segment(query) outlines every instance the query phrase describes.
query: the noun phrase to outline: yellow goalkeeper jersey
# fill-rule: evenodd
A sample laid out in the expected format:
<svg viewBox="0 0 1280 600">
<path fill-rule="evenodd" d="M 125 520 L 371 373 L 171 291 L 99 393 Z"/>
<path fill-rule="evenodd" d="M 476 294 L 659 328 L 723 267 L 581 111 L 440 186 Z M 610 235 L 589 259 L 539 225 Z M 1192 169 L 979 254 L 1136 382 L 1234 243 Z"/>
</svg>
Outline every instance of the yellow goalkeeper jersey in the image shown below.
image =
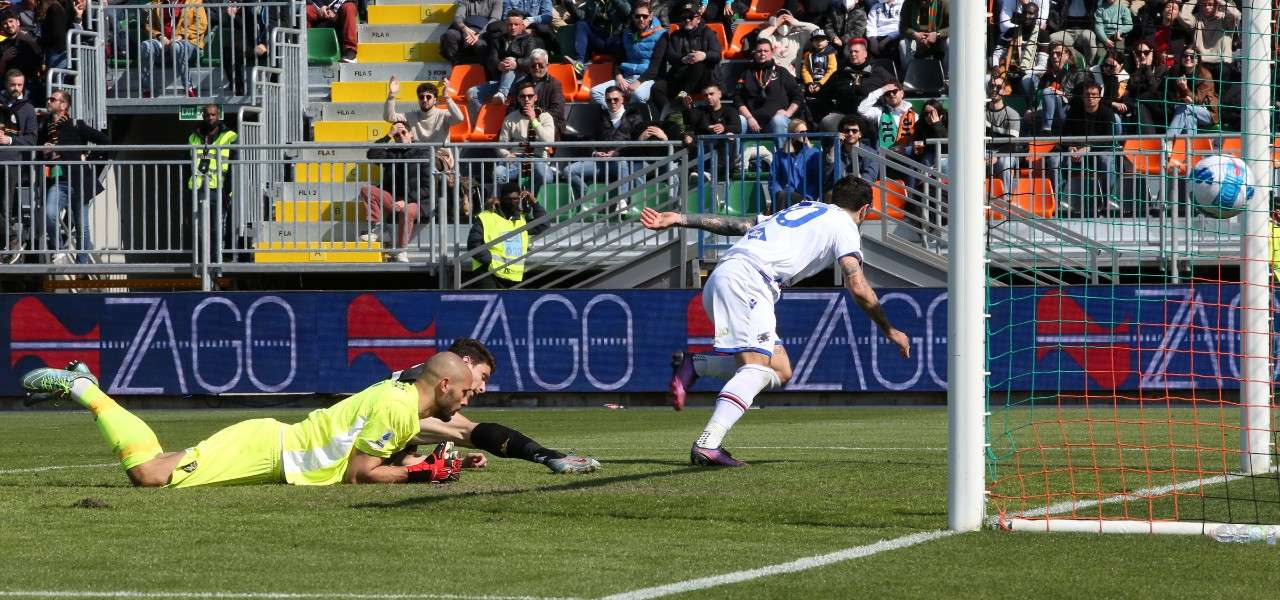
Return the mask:
<svg viewBox="0 0 1280 600">
<path fill-rule="evenodd" d="M 326 485 L 341 482 L 354 448 L 366 454 L 386 458 L 400 450 L 419 432 L 418 395 L 412 383 L 386 380 L 373 385 L 331 407 L 311 412 L 305 420 L 285 428 L 283 443 L 282 464 L 286 481 L 291 484 L 306 485 Z"/>
</svg>

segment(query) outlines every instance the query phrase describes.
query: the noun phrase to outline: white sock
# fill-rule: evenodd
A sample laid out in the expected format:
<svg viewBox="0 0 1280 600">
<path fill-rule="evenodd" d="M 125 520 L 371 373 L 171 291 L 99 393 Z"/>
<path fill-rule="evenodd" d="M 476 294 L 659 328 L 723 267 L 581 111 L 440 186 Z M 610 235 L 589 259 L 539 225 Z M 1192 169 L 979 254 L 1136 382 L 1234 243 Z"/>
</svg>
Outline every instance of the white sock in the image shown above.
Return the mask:
<svg viewBox="0 0 1280 600">
<path fill-rule="evenodd" d="M 710 449 L 719 448 L 725 435 L 752 404 L 756 395 L 762 391 L 780 383 L 776 373 L 769 366 L 749 364 L 741 366 L 721 390 L 713 414 L 706 427 L 697 439 L 696 446 Z"/>
<path fill-rule="evenodd" d="M 695 373 L 702 377 L 711 377 L 723 380 L 727 380 L 734 376 L 737 366 L 734 357 L 731 355 L 709 354 L 698 353 L 693 355 L 692 360 Z"/>
</svg>

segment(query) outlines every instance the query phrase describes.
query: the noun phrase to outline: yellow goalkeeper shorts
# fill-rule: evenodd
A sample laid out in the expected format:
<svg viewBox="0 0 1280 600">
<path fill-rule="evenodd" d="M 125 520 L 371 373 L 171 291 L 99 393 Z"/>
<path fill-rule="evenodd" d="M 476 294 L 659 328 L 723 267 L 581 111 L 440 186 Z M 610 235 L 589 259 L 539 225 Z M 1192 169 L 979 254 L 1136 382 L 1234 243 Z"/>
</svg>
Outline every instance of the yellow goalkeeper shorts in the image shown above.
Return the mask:
<svg viewBox="0 0 1280 600">
<path fill-rule="evenodd" d="M 186 451 L 185 455 L 172 473 L 168 487 L 174 488 L 213 485 L 245 485 L 283 483 L 285 479 L 281 462 L 283 430 L 287 425 L 273 419 L 255 419 L 238 423 L 223 429 Z"/>
</svg>

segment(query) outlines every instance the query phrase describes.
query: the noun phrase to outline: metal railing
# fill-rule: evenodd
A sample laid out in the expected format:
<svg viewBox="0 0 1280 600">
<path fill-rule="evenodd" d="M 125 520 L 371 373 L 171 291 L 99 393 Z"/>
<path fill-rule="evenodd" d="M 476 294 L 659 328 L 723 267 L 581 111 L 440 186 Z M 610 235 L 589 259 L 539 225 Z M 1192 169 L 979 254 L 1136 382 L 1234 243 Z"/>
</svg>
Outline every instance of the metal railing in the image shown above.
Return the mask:
<svg viewBox="0 0 1280 600">
<path fill-rule="evenodd" d="M 555 143 L 553 158 L 480 156 L 500 150 L 524 152 L 524 144 L 469 144 L 465 147 L 405 145 L 418 153 L 414 156 L 367 158 L 369 148 L 386 149 L 386 144 L 262 144 L 273 129 L 267 110 L 247 105 L 239 109 L 241 142 L 233 146 L 224 172 L 209 153 L 217 149 L 191 146 L 58 146 L 54 157 L 46 147 L 13 148 L 23 157 L 4 166 L 12 189 L 0 190 L 3 223 L 0 274 L 82 276 L 155 273 L 196 276 L 210 290 L 216 277 L 234 273 L 320 271 L 413 271 L 439 274 L 442 287 L 475 287 L 481 274 L 471 274 L 467 237 L 475 218 L 503 181 L 518 182 L 546 207 L 548 215 L 530 225 L 547 229 L 534 237 L 528 256 L 529 275 L 524 285 L 582 286 L 682 239 L 682 233 L 645 231 L 637 221 L 641 208 L 682 209 L 687 192 L 687 156 L 668 143 L 621 144 L 625 158 L 590 157 L 591 143 Z M 396 200 L 416 200 L 422 214 L 396 210 Z M 434 158 L 442 151 L 461 153 L 449 168 Z M 392 261 L 402 251 L 410 263 Z"/>
<path fill-rule="evenodd" d="M 97 129 L 105 129 L 107 125 L 105 97 L 106 81 L 104 48 L 101 35 L 95 31 L 71 28 L 67 33 L 68 68 L 53 68 L 46 70 L 47 91 L 63 90 L 72 94 L 71 114 Z M 98 14 L 87 9 L 87 15 Z"/>
<path fill-rule="evenodd" d="M 175 11 L 158 8 L 156 3 L 105 6 L 103 18 L 93 20 L 103 45 L 109 41 L 112 47 L 104 63 L 110 67 L 111 85 L 104 90 L 109 105 L 144 107 L 160 101 L 166 105 L 195 104 L 216 99 L 230 101 L 248 99 L 250 71 L 256 66 L 289 67 L 299 79 L 305 76 L 305 43 L 305 3 L 298 0 L 278 0 L 258 2 L 207 2 L 197 5 L 179 5 Z M 276 34 L 279 29 L 290 30 L 292 34 Z"/>
</svg>

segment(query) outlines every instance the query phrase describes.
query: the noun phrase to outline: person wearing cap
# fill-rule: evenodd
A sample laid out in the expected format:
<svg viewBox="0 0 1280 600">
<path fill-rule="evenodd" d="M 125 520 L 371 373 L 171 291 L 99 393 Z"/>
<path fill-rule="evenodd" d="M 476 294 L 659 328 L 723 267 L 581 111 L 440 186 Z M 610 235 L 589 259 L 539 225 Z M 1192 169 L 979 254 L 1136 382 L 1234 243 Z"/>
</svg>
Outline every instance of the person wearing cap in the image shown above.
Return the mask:
<svg viewBox="0 0 1280 600">
<path fill-rule="evenodd" d="M 835 47 L 830 43 L 826 33 L 818 28 L 810 37 L 809 46 L 802 55 L 801 66 L 801 81 L 804 87 L 807 102 L 817 97 L 821 92 L 824 85 L 830 80 L 837 70 L 837 53 Z"/>
<path fill-rule="evenodd" d="M 658 41 L 647 69 L 640 78 L 640 82 L 654 81 L 650 94 L 651 103 L 664 108 L 670 103 L 669 98 L 678 96 L 680 92 L 691 94 L 698 92 L 705 85 L 712 82 L 715 68 L 720 63 L 722 50 L 717 35 L 702 23 L 700 10 L 695 4 L 684 4 L 673 12 L 673 22 L 679 26 Z"/>
<path fill-rule="evenodd" d="M 759 30 L 758 39 L 767 40 L 772 43 L 773 51 L 773 60 L 779 66 L 787 70 L 793 77 L 797 75 L 797 69 L 801 56 L 801 51 L 808 46 L 809 39 L 814 31 L 819 30 L 816 25 L 798 20 L 787 9 L 780 9 L 769 21 L 769 25 Z"/>
</svg>

